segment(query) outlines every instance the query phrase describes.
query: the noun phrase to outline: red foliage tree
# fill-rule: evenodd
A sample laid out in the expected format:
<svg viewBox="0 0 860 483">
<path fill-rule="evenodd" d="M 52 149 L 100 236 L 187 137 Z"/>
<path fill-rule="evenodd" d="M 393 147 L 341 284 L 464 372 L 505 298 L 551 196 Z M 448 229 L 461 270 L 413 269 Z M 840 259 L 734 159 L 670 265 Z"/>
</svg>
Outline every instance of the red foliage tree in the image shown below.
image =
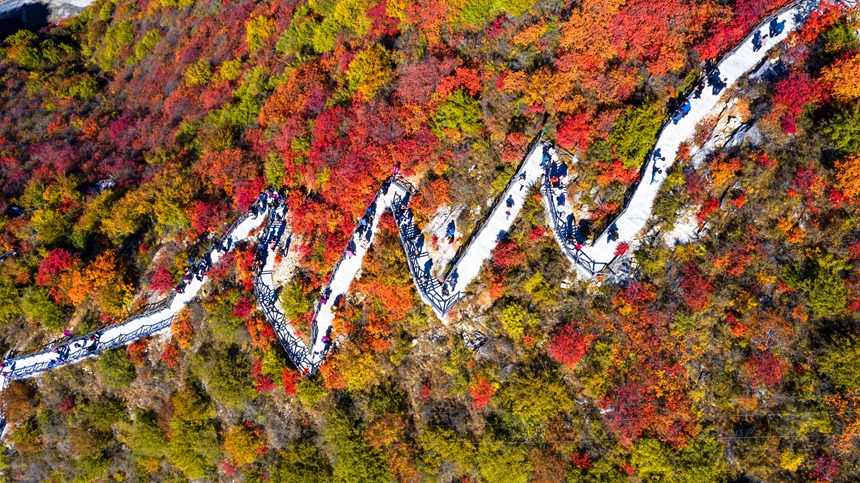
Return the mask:
<svg viewBox="0 0 860 483">
<path fill-rule="evenodd" d="M 710 282 L 701 275 L 697 267 L 690 263 L 685 269 L 684 275 L 681 282 L 682 294 L 685 302 L 688 306 L 694 312 L 701 310 L 709 304 L 709 300 L 713 292 L 713 288 Z"/>
<path fill-rule="evenodd" d="M 601 185 L 606 186 L 614 182 L 618 182 L 627 185 L 638 182 L 641 176 L 639 171 L 636 167 L 625 168 L 620 160 L 616 159 L 612 163 L 606 164 L 601 164 L 598 168 L 598 173 L 596 177 L 597 183 Z"/>
<path fill-rule="evenodd" d="M 769 351 L 767 351 L 758 356 L 751 357 L 745 364 L 745 368 L 748 375 L 748 381 L 754 387 L 760 387 L 775 388 L 781 381 L 784 375 L 790 367 L 787 361 L 783 358 Z"/>
<path fill-rule="evenodd" d="M 297 384 L 301 377 L 298 371 L 295 371 L 285 367 L 282 374 L 284 392 L 288 395 L 293 396 L 297 393 L 296 392 Z"/>
<path fill-rule="evenodd" d="M 156 266 L 156 268 L 150 278 L 149 289 L 159 293 L 164 293 L 169 291 L 173 288 L 175 281 L 172 274 L 167 267 L 163 265 Z"/>
<path fill-rule="evenodd" d="M 570 367 L 575 367 L 581 358 L 587 353 L 588 349 L 595 338 L 593 335 L 586 335 L 573 324 L 566 324 L 560 329 L 552 339 L 547 350 L 550 356 L 555 360 Z"/>
<path fill-rule="evenodd" d="M 175 368 L 178 361 L 179 355 L 179 351 L 178 347 L 176 343 L 172 341 L 165 343 L 164 348 L 160 357 L 160 360 L 166 364 L 169 368 Z"/>
<path fill-rule="evenodd" d="M 57 248 L 48 252 L 44 259 L 40 262 L 36 278 L 37 284 L 41 286 L 56 285 L 55 276 L 64 270 L 75 267 L 81 260 L 76 255 L 62 248 Z"/>
<path fill-rule="evenodd" d="M 470 386 L 470 393 L 473 404 L 473 409 L 480 410 L 490 403 L 491 399 L 496 393 L 496 391 L 488 380 L 482 376 L 480 376 L 475 380 L 474 380 Z"/>
</svg>

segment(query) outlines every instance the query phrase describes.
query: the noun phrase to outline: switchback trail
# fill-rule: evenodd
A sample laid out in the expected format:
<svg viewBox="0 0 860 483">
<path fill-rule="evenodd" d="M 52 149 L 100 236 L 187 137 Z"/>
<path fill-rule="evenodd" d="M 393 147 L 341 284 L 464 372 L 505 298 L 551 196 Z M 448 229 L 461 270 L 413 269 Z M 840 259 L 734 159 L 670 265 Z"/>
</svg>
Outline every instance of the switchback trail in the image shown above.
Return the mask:
<svg viewBox="0 0 860 483">
<path fill-rule="evenodd" d="M 272 276 L 277 251 L 286 254 L 290 242 L 286 203 L 261 199 L 232 226 L 207 255 L 213 265 L 242 241 L 255 239 L 261 248 L 262 267 L 254 279 L 255 295 L 267 320 L 274 328 L 280 342 L 297 368 L 306 376 L 317 371 L 331 348 L 331 329 L 337 308 L 360 270 L 363 258 L 374 239 L 381 213 L 389 210 L 396 220 L 402 245 L 408 259 L 409 270 L 421 299 L 442 319 L 463 296 L 465 289 L 478 275 L 484 263 L 518 216 L 531 186 L 541 181 L 544 207 L 556 239 L 580 276 L 589 280 L 610 268 L 619 244 L 634 242 L 650 217 L 654 201 L 682 143 L 691 138 L 695 128 L 718 104 L 725 90 L 732 87 L 740 77 L 763 61 L 768 51 L 804 22 L 809 13 L 820 5 L 818 0 L 794 3 L 763 22 L 718 64 L 719 73 L 714 86 L 688 98 L 689 110 L 684 116 L 666 123 L 659 135 L 654 150 L 644 164 L 643 177 L 620 215 L 594 243 L 586 246 L 576 224 L 570 200 L 565 197 L 568 165 L 577 161 L 539 138 L 506 188 L 496 201 L 487 219 L 474 235 L 443 281 L 431 276 L 433 262 L 426 250 L 423 235 L 414 222 L 408 202 L 415 191 L 407 179 L 396 175 L 385 181 L 361 219 L 316 306 L 309 347 L 285 317 Z M 8 359 L 0 371 L 0 388 L 5 388 L 9 381 L 36 376 L 47 370 L 95 356 L 102 351 L 167 331 L 177 314 L 196 296 L 208 278 L 191 278 L 182 293 L 176 293 L 123 323 L 72 339 L 38 352 Z M 764 43 L 754 34 L 762 29 L 770 33 Z M 658 161 L 663 169 L 652 178 L 653 167 Z"/>
</svg>

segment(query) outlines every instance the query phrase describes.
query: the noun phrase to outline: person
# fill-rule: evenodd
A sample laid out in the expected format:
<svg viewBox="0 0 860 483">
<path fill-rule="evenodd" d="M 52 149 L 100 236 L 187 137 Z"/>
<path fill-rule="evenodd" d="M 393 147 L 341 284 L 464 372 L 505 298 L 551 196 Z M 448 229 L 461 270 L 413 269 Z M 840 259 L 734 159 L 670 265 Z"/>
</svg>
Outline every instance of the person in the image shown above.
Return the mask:
<svg viewBox="0 0 860 483">
<path fill-rule="evenodd" d="M 782 33 L 784 26 L 785 22 L 779 22 L 775 16 L 769 24 L 769 36 L 772 37 L 776 36 Z"/>
<path fill-rule="evenodd" d="M 698 83 L 697 83 L 693 92 L 693 99 L 697 99 L 701 98 L 701 95 L 705 87 L 705 81 L 704 79 L 700 79 Z"/>
<path fill-rule="evenodd" d="M 399 173 L 399 164 L 397 163 L 395 163 L 393 170 L 393 174 L 396 175 Z"/>
<path fill-rule="evenodd" d="M 506 210 L 506 220 L 509 220 L 511 214 L 510 210 Z"/>
<path fill-rule="evenodd" d="M 354 255 L 354 251 L 348 248 L 347 247 L 346 254 L 348 259 L 351 259 Z"/>
<path fill-rule="evenodd" d="M 756 30 L 752 39 L 753 51 L 756 52 L 762 48 L 763 44 L 763 39 L 760 30 Z"/>
<path fill-rule="evenodd" d="M 506 201 L 506 205 L 508 208 L 512 208 L 515 204 L 515 200 L 513 198 L 510 194 Z"/>
<path fill-rule="evenodd" d="M 447 284 L 442 284 L 441 288 L 441 292 L 443 296 L 447 297 L 449 294 L 449 292 Z"/>
<path fill-rule="evenodd" d="M 652 177 L 650 183 L 651 185 L 654 182 L 657 174 L 662 174 L 662 168 L 661 159 L 659 158 L 655 160 L 652 171 Z"/>
<path fill-rule="evenodd" d="M 565 196 L 562 192 L 562 194 L 559 194 L 556 200 L 557 202 L 557 206 L 561 207 L 564 206 L 565 200 Z"/>
<path fill-rule="evenodd" d="M 321 339 L 324 344 L 328 345 L 330 342 L 330 340 L 328 336 L 326 335 L 324 335 Z"/>
</svg>

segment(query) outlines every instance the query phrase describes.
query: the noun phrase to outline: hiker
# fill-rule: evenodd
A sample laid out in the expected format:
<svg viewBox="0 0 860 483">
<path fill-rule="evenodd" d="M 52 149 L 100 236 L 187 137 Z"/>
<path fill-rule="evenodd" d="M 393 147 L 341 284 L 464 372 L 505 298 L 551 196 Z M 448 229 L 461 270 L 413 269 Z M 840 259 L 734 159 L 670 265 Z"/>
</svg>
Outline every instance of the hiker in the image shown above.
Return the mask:
<svg viewBox="0 0 860 483">
<path fill-rule="evenodd" d="M 784 28 L 785 22 L 779 22 L 775 16 L 769 24 L 769 36 L 772 37 L 776 36 L 782 33 Z"/>
<path fill-rule="evenodd" d="M 560 207 L 564 206 L 565 202 L 565 197 L 564 193 L 560 194 L 559 194 L 556 200 L 557 202 L 557 206 Z"/>
<path fill-rule="evenodd" d="M 655 160 L 652 171 L 652 177 L 650 183 L 651 185 L 654 182 L 657 174 L 662 174 L 662 168 L 661 159 L 659 158 L 657 159 L 655 159 Z"/>
<path fill-rule="evenodd" d="M 513 198 L 510 194 L 506 201 L 506 205 L 508 208 L 512 208 L 515 204 L 515 200 Z"/>
<path fill-rule="evenodd" d="M 396 175 L 399 173 L 399 164 L 397 163 L 395 163 L 393 170 L 393 174 Z"/>
<path fill-rule="evenodd" d="M 756 30 L 752 39 L 753 51 L 756 52 L 762 48 L 763 46 L 763 39 L 760 30 Z"/>
<path fill-rule="evenodd" d="M 450 245 L 452 243 L 455 236 L 456 226 L 455 227 L 455 223 L 452 219 L 452 221 L 450 221 L 446 228 L 446 236 L 447 240 Z"/>
<path fill-rule="evenodd" d="M 447 297 L 449 294 L 449 292 L 447 284 L 442 284 L 441 288 L 441 292 L 443 296 Z"/>
<path fill-rule="evenodd" d="M 506 210 L 506 220 L 509 220 L 511 214 L 510 210 Z"/>
<path fill-rule="evenodd" d="M 63 331 L 63 335 L 68 338 L 71 338 L 72 336 L 71 332 L 69 330 L 65 329 Z"/>
<path fill-rule="evenodd" d="M 704 78 L 700 79 L 698 83 L 697 83 L 693 92 L 693 98 L 695 99 L 699 99 L 705 87 L 705 82 Z"/>
</svg>

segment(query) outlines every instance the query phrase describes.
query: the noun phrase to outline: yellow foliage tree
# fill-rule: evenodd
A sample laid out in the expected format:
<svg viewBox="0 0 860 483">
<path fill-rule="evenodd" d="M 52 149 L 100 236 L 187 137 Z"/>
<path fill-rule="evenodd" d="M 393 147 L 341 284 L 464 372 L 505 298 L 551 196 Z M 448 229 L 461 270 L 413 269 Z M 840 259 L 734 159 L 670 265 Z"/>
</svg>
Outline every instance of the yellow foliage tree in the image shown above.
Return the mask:
<svg viewBox="0 0 860 483">
<path fill-rule="evenodd" d="M 860 198 L 860 154 L 855 154 L 842 161 L 836 162 L 836 177 L 839 188 L 848 198 L 856 199 Z M 860 77 L 857 81 L 860 82 Z M 860 84 L 857 88 L 860 89 Z"/>
<path fill-rule="evenodd" d="M 253 463 L 264 446 L 264 442 L 261 436 L 254 430 L 243 425 L 238 425 L 230 428 L 224 442 L 225 451 L 233 465 L 240 467 Z"/>
<path fill-rule="evenodd" d="M 357 54 L 349 64 L 348 81 L 350 91 L 359 93 L 365 99 L 372 99 L 381 87 L 392 79 L 393 61 L 389 52 L 378 43 Z"/>
<path fill-rule="evenodd" d="M 823 78 L 832 85 L 833 96 L 838 100 L 844 102 L 849 102 L 854 100 L 860 98 L 860 53 L 857 53 L 852 56 L 841 60 L 824 70 Z"/>
</svg>

